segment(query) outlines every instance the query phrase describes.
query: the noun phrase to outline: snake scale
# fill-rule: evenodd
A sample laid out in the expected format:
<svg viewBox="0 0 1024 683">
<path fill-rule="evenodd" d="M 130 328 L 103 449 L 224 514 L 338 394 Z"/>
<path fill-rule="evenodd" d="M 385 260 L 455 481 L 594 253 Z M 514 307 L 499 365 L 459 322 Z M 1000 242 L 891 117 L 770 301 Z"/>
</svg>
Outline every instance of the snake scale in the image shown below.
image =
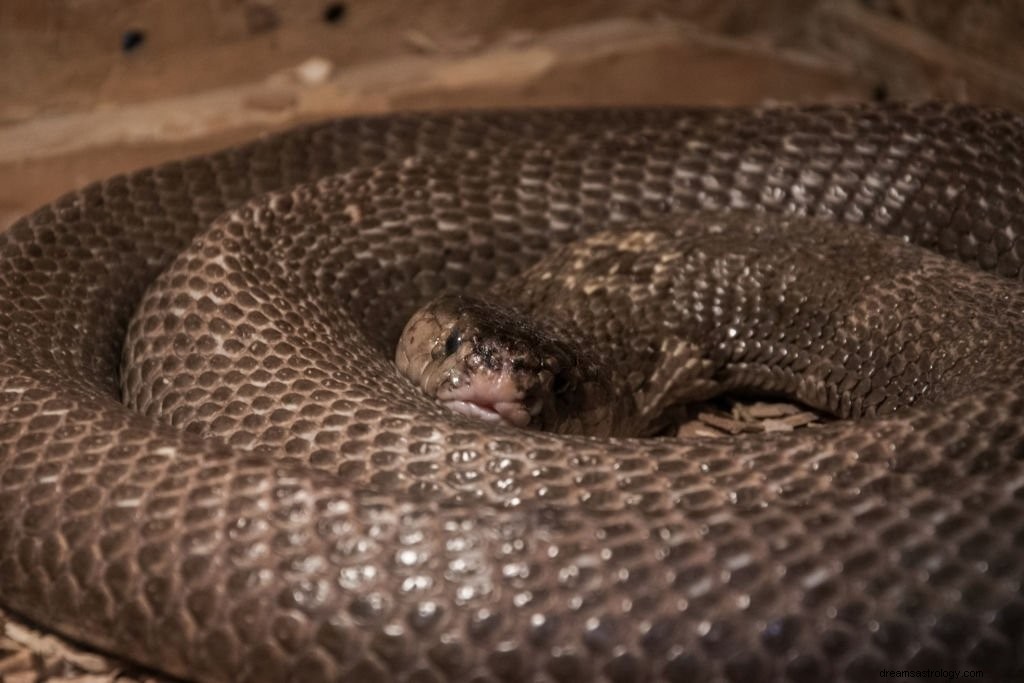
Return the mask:
<svg viewBox="0 0 1024 683">
<path fill-rule="evenodd" d="M 54 631 L 178 677 L 212 681 L 442 680 L 637 681 L 877 680 L 881 669 L 982 669 L 987 680 L 1008 680 L 1024 666 L 1024 373 L 1020 348 L 1024 207 L 1024 120 L 1008 112 L 930 104 L 750 109 L 584 110 L 401 115 L 345 119 L 296 129 L 217 153 L 118 176 L 73 192 L 16 222 L 0 240 L 0 604 Z M 854 418 L 791 433 L 747 434 L 731 439 L 600 439 L 520 430 L 454 416 L 395 371 L 393 347 L 409 314 L 443 289 L 475 292 L 504 281 L 582 237 L 628 231 L 676 215 L 684 227 L 696 211 L 748 218 L 771 241 L 776 224 L 804 220 L 823 243 L 876 244 L 840 269 L 819 268 L 805 288 L 857 303 L 819 317 L 787 299 L 802 326 L 786 342 L 831 361 L 832 374 L 805 395 Z M 801 366 L 777 358 L 784 335 L 766 324 L 767 300 L 742 265 L 725 273 L 738 308 L 727 335 L 745 342 L 748 381 L 776 389 L 798 381 Z M 856 321 L 867 345 L 837 345 L 834 316 Z M 695 287 L 694 302 L 715 313 L 715 287 Z M 963 261 L 946 272 L 906 264 Z M 898 237 L 943 256 L 922 256 Z"/>
</svg>

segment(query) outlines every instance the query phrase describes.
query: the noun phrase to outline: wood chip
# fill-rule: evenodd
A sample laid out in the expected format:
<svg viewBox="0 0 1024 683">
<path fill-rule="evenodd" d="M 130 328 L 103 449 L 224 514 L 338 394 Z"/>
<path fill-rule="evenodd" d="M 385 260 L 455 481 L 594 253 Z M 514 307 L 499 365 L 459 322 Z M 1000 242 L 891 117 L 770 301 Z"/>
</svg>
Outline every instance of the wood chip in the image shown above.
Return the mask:
<svg viewBox="0 0 1024 683">
<path fill-rule="evenodd" d="M 697 417 L 702 422 L 732 435 L 736 435 L 745 432 L 754 432 L 761 431 L 761 427 L 756 423 L 737 420 L 725 415 L 708 412 L 700 412 Z"/>
<path fill-rule="evenodd" d="M 734 418 L 742 420 L 747 419 L 762 420 L 768 418 L 779 418 L 803 412 L 802 408 L 796 405 L 788 403 L 778 403 L 756 402 L 751 404 L 737 403 L 733 406 L 732 412 Z"/>
<path fill-rule="evenodd" d="M 679 427 L 676 433 L 676 438 L 683 439 L 705 437 L 719 437 L 723 436 L 722 431 L 711 427 L 698 421 L 689 421 Z"/>
<path fill-rule="evenodd" d="M 86 673 L 107 674 L 117 668 L 110 659 L 101 655 L 83 650 L 54 635 L 46 634 L 26 626 L 8 620 L 5 624 L 5 631 L 10 640 L 45 658 L 51 658 L 66 662 Z"/>
<path fill-rule="evenodd" d="M 819 416 L 813 412 L 803 411 L 780 419 L 767 419 L 761 423 L 765 432 L 791 431 L 796 428 L 808 425 L 819 420 Z"/>
<path fill-rule="evenodd" d="M 826 417 L 802 406 L 790 403 L 760 401 L 747 403 L 737 399 L 726 398 L 691 407 L 696 413 L 696 417 L 682 420 L 675 431 L 676 438 L 684 438 L 734 436 L 744 433 L 758 433 L 787 431 L 808 426 L 813 427 Z"/>
<path fill-rule="evenodd" d="M 7 674 L 3 675 L 3 683 L 39 683 L 41 677 L 34 671 L 24 671 L 15 673 Z"/>
<path fill-rule="evenodd" d="M 4 681 L 8 675 L 22 671 L 29 670 L 33 670 L 33 657 L 31 652 L 27 650 L 20 650 L 7 655 L 0 659 L 0 677 L 4 677 Z"/>
</svg>

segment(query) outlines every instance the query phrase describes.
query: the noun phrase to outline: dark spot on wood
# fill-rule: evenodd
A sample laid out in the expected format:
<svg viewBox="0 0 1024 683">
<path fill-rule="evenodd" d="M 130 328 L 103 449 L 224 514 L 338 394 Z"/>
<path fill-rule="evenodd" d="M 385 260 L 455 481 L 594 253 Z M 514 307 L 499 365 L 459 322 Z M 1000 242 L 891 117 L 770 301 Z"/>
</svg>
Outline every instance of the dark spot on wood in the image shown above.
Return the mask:
<svg viewBox="0 0 1024 683">
<path fill-rule="evenodd" d="M 347 10 L 346 6 L 342 3 L 338 2 L 331 2 L 326 5 L 323 12 L 323 21 L 330 24 L 338 24 L 343 20 L 346 14 Z"/>
<path fill-rule="evenodd" d="M 121 41 L 121 48 L 123 52 L 130 53 L 141 47 L 145 41 L 146 37 L 145 33 L 141 30 L 135 29 L 129 29 L 122 34 Z"/>
</svg>

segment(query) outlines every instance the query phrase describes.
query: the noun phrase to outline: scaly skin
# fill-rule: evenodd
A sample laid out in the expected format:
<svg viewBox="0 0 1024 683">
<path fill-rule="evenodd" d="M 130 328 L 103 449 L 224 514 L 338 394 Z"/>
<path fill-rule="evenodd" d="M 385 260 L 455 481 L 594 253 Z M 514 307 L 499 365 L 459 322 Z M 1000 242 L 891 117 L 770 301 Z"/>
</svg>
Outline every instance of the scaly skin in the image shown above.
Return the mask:
<svg viewBox="0 0 1024 683">
<path fill-rule="evenodd" d="M 400 116 L 337 121 L 284 133 L 232 150 L 107 180 L 66 196 L 16 223 L 0 240 L 0 603 L 53 630 L 178 676 L 200 680 L 875 680 L 882 668 L 973 668 L 1004 680 L 1022 668 L 1024 545 L 1024 385 L 1017 346 L 974 342 L 1019 337 L 1024 121 L 1009 113 L 946 106 L 849 108 L 542 112 Z M 934 302 L 961 281 L 925 282 L 918 269 L 875 280 L 875 266 L 863 265 L 879 306 L 845 311 L 868 330 L 908 336 L 884 367 L 920 396 L 928 377 L 943 378 L 943 400 L 799 433 L 698 441 L 600 440 L 527 432 L 455 417 L 398 374 L 391 360 L 398 334 L 411 312 L 444 288 L 477 291 L 583 236 L 696 209 L 753 211 L 768 228 L 779 214 L 810 214 L 825 231 L 881 229 L 1006 278 L 987 295 L 968 274 L 956 340 L 930 336 L 944 317 L 903 298 L 906 292 Z M 836 362 L 835 397 L 825 390 L 822 401 L 861 410 L 889 387 L 861 373 L 880 362 L 858 346 L 838 348 L 827 316 L 809 314 L 794 343 Z M 736 321 L 763 363 L 776 362 L 753 315 Z M 958 353 L 983 348 L 989 366 L 963 368 Z M 752 281 L 737 310 L 759 310 Z M 821 277 L 821 289 L 849 287 L 844 277 Z"/>
</svg>

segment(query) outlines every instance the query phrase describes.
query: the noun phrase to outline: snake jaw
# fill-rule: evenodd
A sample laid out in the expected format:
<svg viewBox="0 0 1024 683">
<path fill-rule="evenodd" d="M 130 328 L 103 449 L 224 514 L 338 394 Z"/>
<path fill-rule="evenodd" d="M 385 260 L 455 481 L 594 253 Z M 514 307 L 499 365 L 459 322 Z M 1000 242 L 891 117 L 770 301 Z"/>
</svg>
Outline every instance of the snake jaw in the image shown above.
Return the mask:
<svg viewBox="0 0 1024 683">
<path fill-rule="evenodd" d="M 504 422 L 516 427 L 524 428 L 529 426 L 531 422 L 542 411 L 543 401 L 539 396 L 531 396 L 518 387 L 515 377 L 503 371 L 491 372 L 481 370 L 467 375 L 459 375 L 443 385 L 437 392 L 437 398 L 449 409 L 462 414 L 491 422 Z"/>
<path fill-rule="evenodd" d="M 448 400 L 441 403 L 454 412 L 491 422 L 504 422 L 513 426 L 523 428 L 528 426 L 532 417 L 522 402 L 502 402 L 493 404 L 479 403 L 474 401 Z"/>
</svg>

